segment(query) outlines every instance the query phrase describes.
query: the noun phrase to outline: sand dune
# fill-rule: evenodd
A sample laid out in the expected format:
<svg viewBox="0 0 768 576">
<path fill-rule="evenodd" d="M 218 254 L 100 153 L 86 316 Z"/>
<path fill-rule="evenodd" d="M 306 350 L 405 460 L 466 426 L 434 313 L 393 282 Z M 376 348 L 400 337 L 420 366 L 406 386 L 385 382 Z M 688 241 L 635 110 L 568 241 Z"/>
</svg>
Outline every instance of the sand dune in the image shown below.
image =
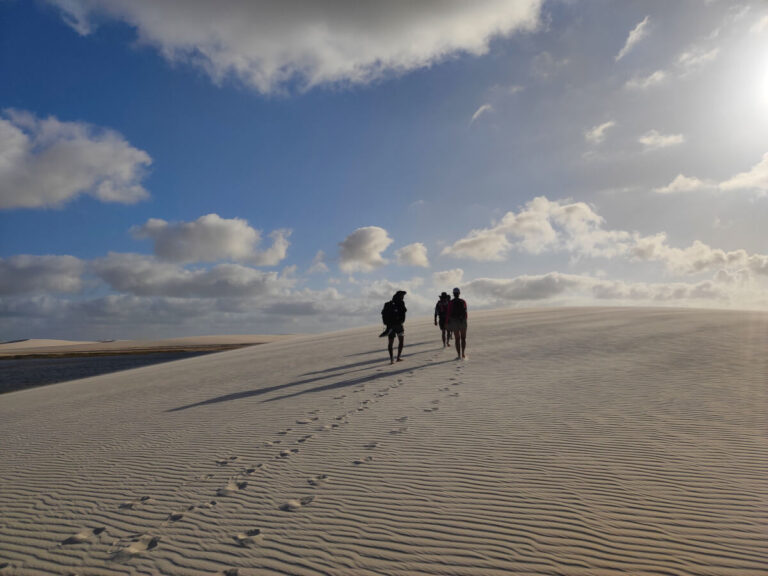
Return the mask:
<svg viewBox="0 0 768 576">
<path fill-rule="evenodd" d="M 258 346 L 4 395 L 0 401 L 0 574 L 86 574 L 509 575 L 765 575 L 768 557 L 768 314 L 729 312 L 590 308 L 472 313 L 468 362 L 455 362 L 453 352 L 441 349 L 438 330 L 425 320 L 407 322 L 407 361 L 390 367 L 377 327 L 287 339 Z"/>
</svg>

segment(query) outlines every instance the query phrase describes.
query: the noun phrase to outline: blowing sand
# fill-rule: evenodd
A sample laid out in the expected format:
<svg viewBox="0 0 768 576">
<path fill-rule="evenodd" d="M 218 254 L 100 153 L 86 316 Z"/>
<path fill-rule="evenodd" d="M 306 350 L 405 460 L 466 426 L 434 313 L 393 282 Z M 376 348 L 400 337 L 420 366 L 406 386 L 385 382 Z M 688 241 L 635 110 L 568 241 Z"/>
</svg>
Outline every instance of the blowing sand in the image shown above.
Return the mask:
<svg viewBox="0 0 768 576">
<path fill-rule="evenodd" d="M 0 574 L 100 574 L 495 575 L 766 575 L 768 558 L 768 314 L 729 312 L 591 308 L 471 313 L 467 362 L 454 361 L 455 351 L 441 349 L 439 332 L 427 320 L 407 321 L 405 362 L 390 367 L 377 327 L 287 339 L 258 346 L 0 396 Z"/>
</svg>

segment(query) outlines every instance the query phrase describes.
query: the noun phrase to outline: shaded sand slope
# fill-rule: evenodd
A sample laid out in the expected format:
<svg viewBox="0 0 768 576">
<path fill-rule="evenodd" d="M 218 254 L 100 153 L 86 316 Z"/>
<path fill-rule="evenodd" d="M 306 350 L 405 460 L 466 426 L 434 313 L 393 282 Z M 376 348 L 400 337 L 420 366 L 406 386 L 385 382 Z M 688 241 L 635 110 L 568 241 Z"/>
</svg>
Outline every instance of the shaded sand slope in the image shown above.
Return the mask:
<svg viewBox="0 0 768 576">
<path fill-rule="evenodd" d="M 471 313 L 469 361 L 461 363 L 440 346 L 438 330 L 425 320 L 407 322 L 407 362 L 385 365 L 377 327 L 306 337 L 5 395 L 0 407 L 0 574 L 221 574 L 237 568 L 239 574 L 434 575 L 546 574 L 551 575 L 765 575 L 768 564 L 768 321 L 767 315 L 728 312 L 592 308 Z"/>
</svg>

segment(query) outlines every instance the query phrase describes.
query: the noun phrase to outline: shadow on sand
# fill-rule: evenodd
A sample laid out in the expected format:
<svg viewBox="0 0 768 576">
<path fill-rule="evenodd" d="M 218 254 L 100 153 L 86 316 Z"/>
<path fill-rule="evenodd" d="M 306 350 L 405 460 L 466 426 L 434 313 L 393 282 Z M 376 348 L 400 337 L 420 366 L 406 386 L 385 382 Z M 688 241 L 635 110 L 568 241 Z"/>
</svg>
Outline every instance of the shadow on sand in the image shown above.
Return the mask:
<svg viewBox="0 0 768 576">
<path fill-rule="evenodd" d="M 239 392 L 223 395 L 206 400 L 166 410 L 166 412 L 176 412 L 201 406 L 253 397 L 330 378 L 346 376 L 353 373 L 365 371 L 371 369 L 366 365 L 373 364 L 382 364 L 387 362 L 380 359 L 344 365 L 326 370 L 306 374 L 324 374 L 322 375 L 303 379 L 288 383 L 252 390 Z M 297 393 L 281 396 L 270 400 L 292 397 L 308 392 L 322 391 L 344 386 L 348 386 L 382 377 L 395 375 L 439 364 L 444 362 L 438 362 L 417 367 L 409 366 L 401 370 L 390 371 L 359 377 Z M 408 354 L 407 357 L 434 352 L 440 349 L 429 349 Z M 366 367 L 348 370 L 361 365 Z"/>
</svg>

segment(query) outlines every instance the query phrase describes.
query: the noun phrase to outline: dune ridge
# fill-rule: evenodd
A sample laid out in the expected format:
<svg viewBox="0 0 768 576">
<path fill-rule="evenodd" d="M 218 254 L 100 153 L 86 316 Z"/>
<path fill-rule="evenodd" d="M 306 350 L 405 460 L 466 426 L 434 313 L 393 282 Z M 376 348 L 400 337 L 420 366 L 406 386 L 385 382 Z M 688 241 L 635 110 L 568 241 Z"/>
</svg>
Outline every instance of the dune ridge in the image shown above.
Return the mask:
<svg viewBox="0 0 768 576">
<path fill-rule="evenodd" d="M 467 362 L 454 361 L 455 351 L 441 349 L 438 331 L 425 319 L 406 322 L 406 362 L 390 366 L 376 327 L 289 338 L 254 347 L 3 395 L 0 404 L 0 574 L 137 574 L 526 575 L 759 575 L 768 564 L 768 386 L 768 314 L 688 310 L 587 308 L 471 312 Z"/>
</svg>

